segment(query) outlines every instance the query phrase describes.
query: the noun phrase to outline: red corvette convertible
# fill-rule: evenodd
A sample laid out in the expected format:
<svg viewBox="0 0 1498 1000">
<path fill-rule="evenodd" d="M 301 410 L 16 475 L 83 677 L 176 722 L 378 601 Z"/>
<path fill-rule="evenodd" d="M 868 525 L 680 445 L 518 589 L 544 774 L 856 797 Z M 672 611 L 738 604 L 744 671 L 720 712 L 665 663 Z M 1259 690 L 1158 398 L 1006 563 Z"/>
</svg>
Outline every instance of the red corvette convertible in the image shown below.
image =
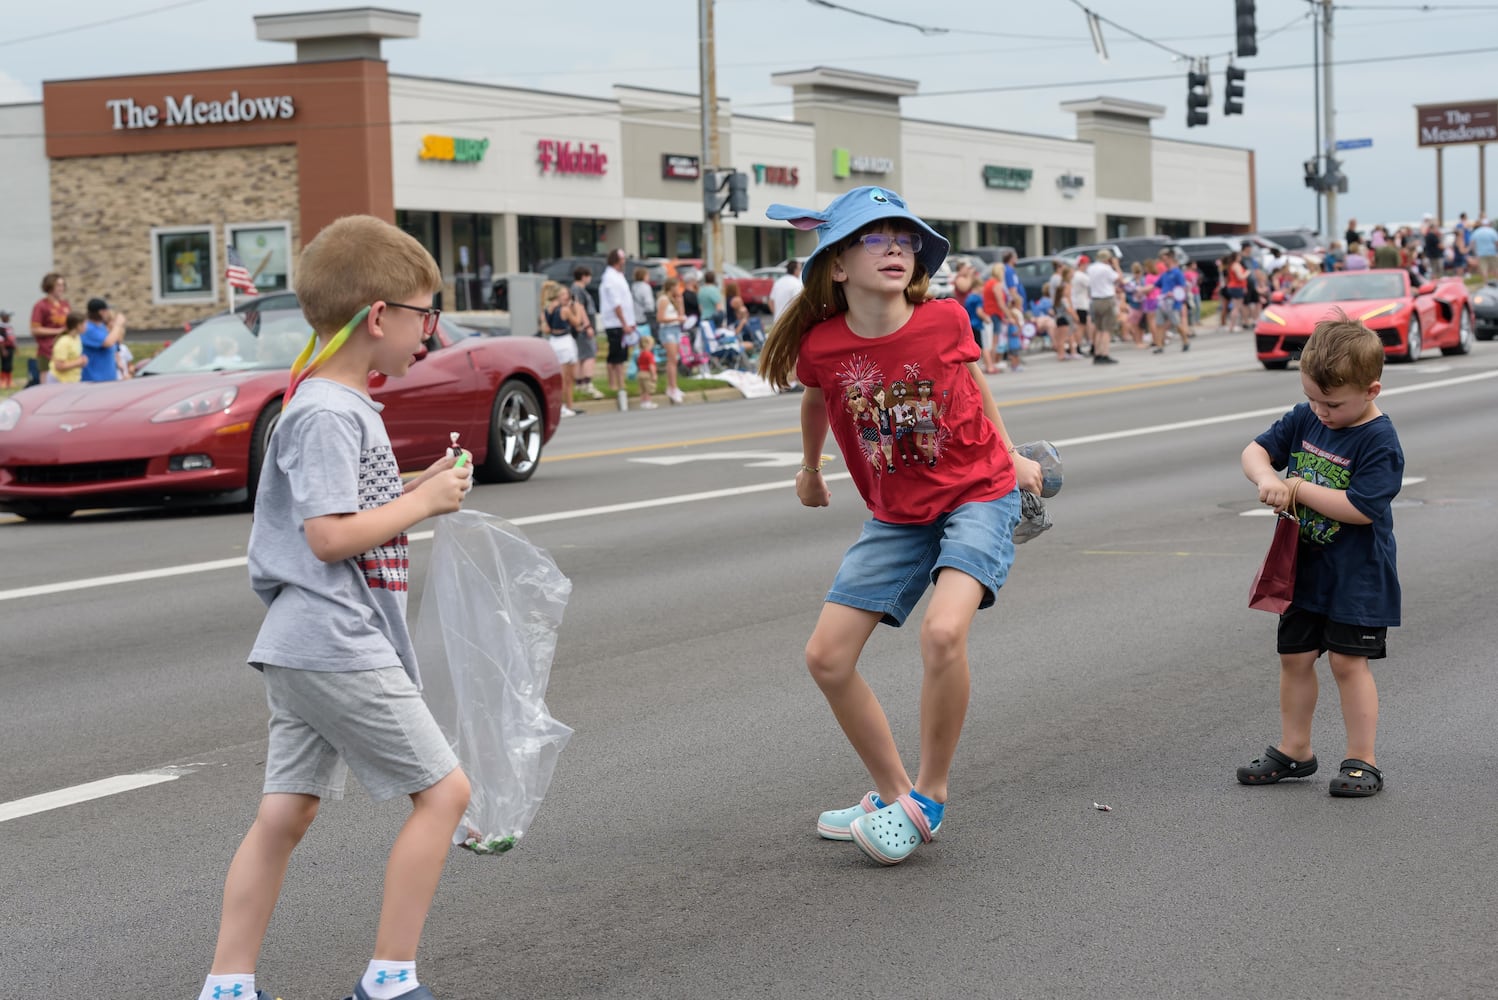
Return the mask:
<svg viewBox="0 0 1498 1000">
<path fill-rule="evenodd" d="M 267 441 L 277 422 L 291 364 L 310 333 L 300 309 L 241 315 L 221 314 L 198 325 L 146 364 L 135 379 L 109 383 L 52 384 L 29 388 L 0 403 L 0 508 L 34 519 L 59 519 L 83 507 L 243 503 L 252 501 Z M 443 454 L 454 430 L 474 457 L 476 475 L 483 481 L 521 481 L 530 478 L 559 422 L 562 393 L 560 368 L 552 349 L 538 338 L 474 336 L 443 318 L 422 355 L 401 379 L 371 376 L 371 395 L 384 405 L 384 420 L 402 471 L 421 470 Z"/>
<path fill-rule="evenodd" d="M 1257 357 L 1267 369 L 1283 369 L 1299 355 L 1317 323 L 1336 315 L 1338 310 L 1378 333 L 1389 359 L 1414 363 L 1427 347 L 1439 347 L 1443 354 L 1467 354 L 1472 347 L 1474 326 L 1472 309 L 1463 280 L 1452 278 L 1413 287 L 1409 273 L 1398 268 L 1317 274 L 1287 301 L 1277 292 L 1262 313 L 1255 331 Z"/>
</svg>

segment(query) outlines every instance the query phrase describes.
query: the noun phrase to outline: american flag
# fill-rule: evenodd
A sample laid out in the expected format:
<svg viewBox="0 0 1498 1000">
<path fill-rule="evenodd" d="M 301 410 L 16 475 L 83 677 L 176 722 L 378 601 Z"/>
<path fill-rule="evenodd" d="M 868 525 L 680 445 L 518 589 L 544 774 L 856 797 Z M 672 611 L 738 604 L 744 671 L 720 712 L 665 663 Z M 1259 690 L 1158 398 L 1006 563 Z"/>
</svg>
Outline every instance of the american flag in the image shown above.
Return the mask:
<svg viewBox="0 0 1498 1000">
<path fill-rule="evenodd" d="M 257 295 L 258 291 L 238 252 L 233 246 L 228 246 L 227 251 L 227 262 L 225 276 L 227 283 L 235 290 L 251 295 Z"/>
</svg>

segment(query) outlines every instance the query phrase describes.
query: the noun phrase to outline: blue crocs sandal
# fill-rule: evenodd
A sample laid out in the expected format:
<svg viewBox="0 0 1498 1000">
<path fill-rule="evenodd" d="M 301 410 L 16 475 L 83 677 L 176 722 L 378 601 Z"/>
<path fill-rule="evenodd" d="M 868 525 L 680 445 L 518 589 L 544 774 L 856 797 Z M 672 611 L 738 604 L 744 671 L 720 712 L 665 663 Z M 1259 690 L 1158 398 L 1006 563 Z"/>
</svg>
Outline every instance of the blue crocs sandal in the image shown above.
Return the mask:
<svg viewBox="0 0 1498 1000">
<path fill-rule="evenodd" d="M 883 865 L 895 865 L 909 857 L 920 844 L 930 842 L 941 825 L 931 826 L 923 808 L 909 793 L 899 796 L 894 804 L 857 818 L 850 825 L 850 833 L 854 842 L 867 856 Z"/>
<path fill-rule="evenodd" d="M 399 995 L 395 1000 L 436 1000 L 427 986 L 423 984 L 405 993 Z M 363 988 L 362 981 L 356 985 L 353 995 L 345 1000 L 370 1000 L 369 996 Z"/>
<path fill-rule="evenodd" d="M 849 829 L 852 822 L 859 817 L 883 807 L 883 803 L 878 797 L 876 791 L 869 791 L 856 806 L 838 810 L 829 810 L 820 814 L 817 824 L 818 835 L 823 838 L 838 841 L 849 841 L 853 839 Z"/>
</svg>

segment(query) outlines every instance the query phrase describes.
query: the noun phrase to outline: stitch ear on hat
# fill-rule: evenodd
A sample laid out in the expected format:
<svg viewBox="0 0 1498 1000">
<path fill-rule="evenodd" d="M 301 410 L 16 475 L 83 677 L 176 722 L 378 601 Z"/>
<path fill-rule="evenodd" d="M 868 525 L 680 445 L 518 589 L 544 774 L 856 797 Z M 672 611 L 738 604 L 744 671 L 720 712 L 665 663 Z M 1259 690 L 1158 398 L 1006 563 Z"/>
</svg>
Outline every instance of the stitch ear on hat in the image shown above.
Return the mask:
<svg viewBox="0 0 1498 1000">
<path fill-rule="evenodd" d="M 775 220 L 786 221 L 799 230 L 809 230 L 814 229 L 824 224 L 829 220 L 826 212 L 803 209 L 776 203 L 770 205 L 766 210 L 766 217 Z"/>
</svg>

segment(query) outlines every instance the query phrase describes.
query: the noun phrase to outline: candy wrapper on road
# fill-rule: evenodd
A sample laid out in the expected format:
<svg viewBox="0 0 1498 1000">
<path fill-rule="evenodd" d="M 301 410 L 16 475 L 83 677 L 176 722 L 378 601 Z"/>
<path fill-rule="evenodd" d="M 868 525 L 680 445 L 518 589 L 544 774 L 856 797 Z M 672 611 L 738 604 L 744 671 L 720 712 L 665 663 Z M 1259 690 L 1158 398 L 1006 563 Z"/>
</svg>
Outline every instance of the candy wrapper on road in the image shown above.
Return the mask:
<svg viewBox="0 0 1498 1000">
<path fill-rule="evenodd" d="M 472 783 L 471 805 L 454 836 L 454 843 L 484 854 L 506 852 L 520 840 L 538 811 L 572 730 L 550 716 L 544 700 L 559 629 L 572 586 L 547 553 L 533 546 L 520 531 L 501 518 L 474 511 L 461 511 L 438 518 L 429 569 L 414 634 L 427 702 Z"/>
</svg>

